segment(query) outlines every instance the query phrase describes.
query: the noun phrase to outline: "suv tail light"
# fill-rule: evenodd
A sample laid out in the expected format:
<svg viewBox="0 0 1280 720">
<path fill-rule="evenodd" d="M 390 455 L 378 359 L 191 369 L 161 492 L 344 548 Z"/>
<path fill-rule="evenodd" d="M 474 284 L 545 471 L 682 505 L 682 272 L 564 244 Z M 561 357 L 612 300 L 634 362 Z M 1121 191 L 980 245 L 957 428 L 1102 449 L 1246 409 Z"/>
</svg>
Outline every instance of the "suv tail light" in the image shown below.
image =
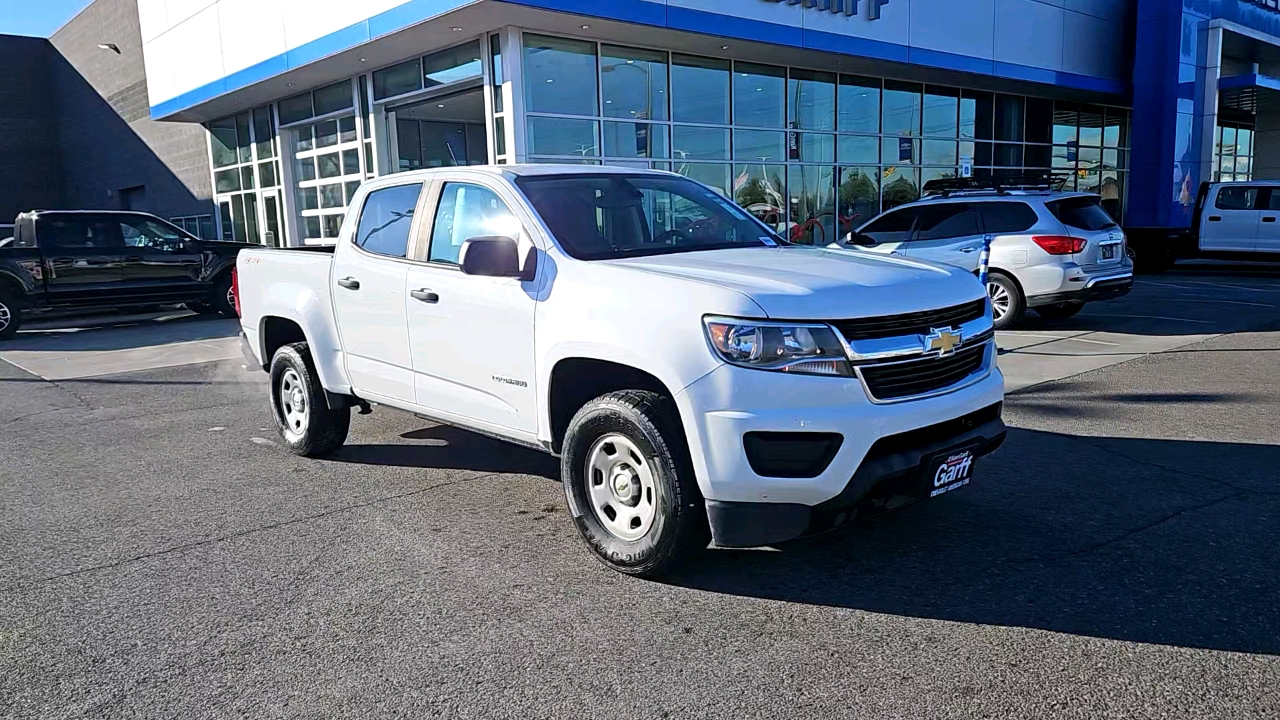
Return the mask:
<svg viewBox="0 0 1280 720">
<path fill-rule="evenodd" d="M 1082 252 L 1087 244 L 1086 239 L 1067 236 L 1033 236 L 1031 240 L 1050 255 L 1067 255 Z"/>
</svg>

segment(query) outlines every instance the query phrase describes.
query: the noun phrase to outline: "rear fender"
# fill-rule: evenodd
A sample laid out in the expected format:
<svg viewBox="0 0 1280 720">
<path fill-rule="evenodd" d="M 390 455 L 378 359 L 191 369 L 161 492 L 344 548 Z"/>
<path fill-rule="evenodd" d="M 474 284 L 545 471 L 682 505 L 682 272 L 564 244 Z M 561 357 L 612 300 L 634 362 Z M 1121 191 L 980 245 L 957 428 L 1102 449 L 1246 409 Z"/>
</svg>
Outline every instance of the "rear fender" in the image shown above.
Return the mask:
<svg viewBox="0 0 1280 720">
<path fill-rule="evenodd" d="M 265 335 L 262 331 L 267 317 L 277 317 L 292 321 L 301 328 L 309 346 L 319 379 L 326 390 L 339 394 L 350 394 L 351 388 L 346 372 L 329 301 L 315 289 L 303 284 L 284 281 L 271 283 L 265 299 L 265 310 L 257 328 L 257 338 L 253 341 L 265 364 L 269 364 L 271 359 L 265 355 Z"/>
</svg>

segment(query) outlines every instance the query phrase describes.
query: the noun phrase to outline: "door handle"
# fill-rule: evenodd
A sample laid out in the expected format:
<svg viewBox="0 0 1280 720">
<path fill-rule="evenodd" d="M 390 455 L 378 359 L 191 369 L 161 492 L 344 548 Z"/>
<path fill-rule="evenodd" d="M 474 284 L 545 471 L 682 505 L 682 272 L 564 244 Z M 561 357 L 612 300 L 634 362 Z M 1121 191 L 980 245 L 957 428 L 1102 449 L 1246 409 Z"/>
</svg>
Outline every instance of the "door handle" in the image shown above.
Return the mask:
<svg viewBox="0 0 1280 720">
<path fill-rule="evenodd" d="M 360 282 L 354 278 L 348 277 L 337 280 L 337 284 L 341 287 L 351 290 L 360 290 Z"/>
<path fill-rule="evenodd" d="M 1265 216 L 1262 218 L 1262 222 L 1269 223 L 1273 223 L 1277 221 L 1277 218 L 1273 216 Z"/>
<path fill-rule="evenodd" d="M 1209 216 L 1208 219 L 1209 222 L 1219 222 L 1222 220 L 1221 216 Z"/>
<path fill-rule="evenodd" d="M 430 304 L 438 303 L 439 299 L 439 295 L 427 288 L 420 289 L 411 291 L 410 295 L 417 300 Z"/>
</svg>

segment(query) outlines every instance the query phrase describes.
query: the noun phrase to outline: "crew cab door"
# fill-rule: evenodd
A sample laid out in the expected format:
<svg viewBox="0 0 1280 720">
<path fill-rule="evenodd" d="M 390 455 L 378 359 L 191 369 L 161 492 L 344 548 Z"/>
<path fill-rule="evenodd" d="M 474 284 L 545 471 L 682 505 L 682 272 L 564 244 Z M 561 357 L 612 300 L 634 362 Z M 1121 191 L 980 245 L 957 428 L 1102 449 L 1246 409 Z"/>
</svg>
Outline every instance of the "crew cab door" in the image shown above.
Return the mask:
<svg viewBox="0 0 1280 720">
<path fill-rule="evenodd" d="M 1256 243 L 1256 252 L 1280 253 L 1280 186 L 1270 188 L 1263 188 L 1262 195 L 1259 199 L 1260 218 Z"/>
<path fill-rule="evenodd" d="M 157 300 L 176 300 L 204 296 L 208 290 L 201 284 L 202 258 L 197 242 L 187 237 L 176 229 L 144 215 L 117 216 L 126 251 L 122 268 L 123 282 L 127 292 Z"/>
<path fill-rule="evenodd" d="M 37 216 L 35 224 L 37 241 L 42 253 L 49 303 L 55 305 L 104 305 L 119 292 L 126 249 L 118 222 L 109 216 L 75 213 Z"/>
<path fill-rule="evenodd" d="M 537 403 L 534 355 L 534 323 L 536 283 L 513 278 L 468 276 L 458 266 L 461 245 L 470 238 L 504 236 L 518 239 L 525 254 L 531 247 L 525 228 L 530 220 L 514 192 L 503 183 L 471 174 L 442 174 L 432 188 L 433 217 L 422 225 L 416 249 L 419 261 L 408 270 L 407 314 L 417 402 L 423 408 L 490 426 L 535 434 L 537 430 Z"/>
<path fill-rule="evenodd" d="M 941 203 L 943 204 L 920 206 L 917 223 L 911 239 L 906 248 L 906 255 L 959 267 L 974 273 L 978 268 L 984 243 L 978 210 L 970 203 Z"/>
<path fill-rule="evenodd" d="M 1200 231 L 1199 246 L 1202 251 L 1253 251 L 1257 248 L 1258 231 L 1263 213 L 1257 207 L 1259 188 L 1255 186 L 1237 185 L 1224 185 L 1216 187 L 1216 195 L 1212 195 L 1202 213 L 1203 217 Z"/>
<path fill-rule="evenodd" d="M 409 242 L 416 226 L 423 182 L 376 187 L 365 195 L 356 223 L 346 223 L 336 249 L 330 278 L 334 310 L 349 379 L 357 394 L 372 400 L 387 399 L 399 405 L 413 404 L 415 398 L 412 365 L 406 328 L 406 279 L 409 267 Z"/>
</svg>

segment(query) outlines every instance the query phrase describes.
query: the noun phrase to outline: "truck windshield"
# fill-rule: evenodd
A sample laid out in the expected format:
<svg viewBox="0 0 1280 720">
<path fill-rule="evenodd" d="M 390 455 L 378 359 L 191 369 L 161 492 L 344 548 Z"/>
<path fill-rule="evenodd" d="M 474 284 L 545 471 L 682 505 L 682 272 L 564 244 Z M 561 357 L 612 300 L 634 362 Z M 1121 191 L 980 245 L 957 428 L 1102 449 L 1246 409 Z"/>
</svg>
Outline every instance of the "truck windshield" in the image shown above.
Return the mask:
<svg viewBox="0 0 1280 720">
<path fill-rule="evenodd" d="M 516 182 L 565 251 L 577 259 L 589 260 L 746 247 L 762 247 L 788 244 L 767 227 L 717 193 L 687 179 L 654 175 L 578 174 L 519 178 Z"/>
<path fill-rule="evenodd" d="M 1119 226 L 1101 205 L 1101 199 L 1097 197 L 1076 197 L 1045 203 L 1049 210 L 1063 224 L 1076 229 L 1093 232 Z"/>
</svg>

